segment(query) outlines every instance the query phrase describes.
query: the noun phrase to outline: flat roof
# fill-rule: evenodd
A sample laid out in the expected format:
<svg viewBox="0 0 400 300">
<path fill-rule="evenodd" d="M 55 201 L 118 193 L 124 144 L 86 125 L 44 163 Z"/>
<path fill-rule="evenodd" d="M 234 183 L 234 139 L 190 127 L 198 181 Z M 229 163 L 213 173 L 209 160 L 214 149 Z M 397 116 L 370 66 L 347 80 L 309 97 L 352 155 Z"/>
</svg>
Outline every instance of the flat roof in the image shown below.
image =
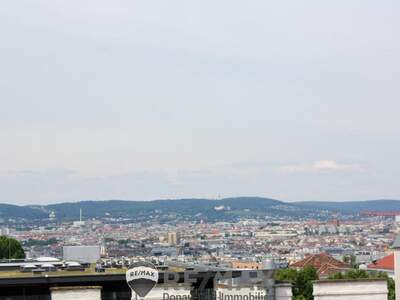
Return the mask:
<svg viewBox="0 0 400 300">
<path fill-rule="evenodd" d="M 17 262 L 11 263 L 13 262 L 7 263 L 0 263 L 0 274 L 1 272 L 1 268 L 13 267 L 17 267 L 34 264 L 35 265 L 42 265 L 48 263 L 55 265 L 61 265 L 64 263 L 60 261 L 27 261 L 25 262 Z"/>
<path fill-rule="evenodd" d="M 12 270 L 4 271 L 0 270 L 0 280 L 3 278 L 20 278 L 41 277 L 39 276 L 48 277 L 60 277 L 92 275 L 103 276 L 108 275 L 123 274 L 125 277 L 126 269 L 110 268 L 106 268 L 104 273 L 98 273 L 95 271 L 95 267 L 92 265 L 84 270 L 67 271 L 69 270 L 46 271 L 45 271 L 40 274 L 24 273 L 19 270 Z M 43 265 L 42 263 L 37 265 Z"/>
<path fill-rule="evenodd" d="M 0 289 L 4 287 L 35 286 L 45 286 L 50 287 L 67 285 L 74 286 L 96 286 L 109 283 L 126 283 L 126 277 L 125 272 L 117 274 L 105 273 L 97 273 L 93 274 L 81 272 L 69 272 L 67 270 L 64 276 L 52 276 L 44 275 L 45 273 L 36 275 L 34 274 L 20 273 L 22 276 L 9 276 L 0 278 Z M 164 283 L 173 281 L 177 283 L 183 283 L 187 276 L 184 272 L 165 272 L 161 271 L 159 274 L 159 278 L 158 283 Z M 213 280 L 217 272 L 213 271 L 203 272 L 203 271 L 191 273 L 189 270 L 190 278 L 195 279 L 202 279 Z M 232 278 L 241 277 L 242 271 L 232 271 Z M 168 280 L 166 276 L 173 273 L 177 274 L 177 280 L 170 278 Z"/>
</svg>

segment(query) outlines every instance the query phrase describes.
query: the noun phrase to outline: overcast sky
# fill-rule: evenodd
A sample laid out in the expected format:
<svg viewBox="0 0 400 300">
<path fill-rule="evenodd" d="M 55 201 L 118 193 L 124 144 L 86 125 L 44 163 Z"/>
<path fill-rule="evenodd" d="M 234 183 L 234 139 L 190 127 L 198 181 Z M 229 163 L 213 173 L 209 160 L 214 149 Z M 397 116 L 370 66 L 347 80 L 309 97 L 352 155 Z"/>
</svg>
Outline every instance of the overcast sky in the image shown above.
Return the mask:
<svg viewBox="0 0 400 300">
<path fill-rule="evenodd" d="M 3 0 L 0 4 L 0 202 L 21 204 L 62 202 L 89 199 L 120 199 L 143 200 L 167 198 L 255 195 L 287 200 L 355 200 L 385 198 L 400 198 L 399 180 L 400 176 L 400 4 L 399 0 L 273 1 L 224 1 L 48 0 Z"/>
</svg>

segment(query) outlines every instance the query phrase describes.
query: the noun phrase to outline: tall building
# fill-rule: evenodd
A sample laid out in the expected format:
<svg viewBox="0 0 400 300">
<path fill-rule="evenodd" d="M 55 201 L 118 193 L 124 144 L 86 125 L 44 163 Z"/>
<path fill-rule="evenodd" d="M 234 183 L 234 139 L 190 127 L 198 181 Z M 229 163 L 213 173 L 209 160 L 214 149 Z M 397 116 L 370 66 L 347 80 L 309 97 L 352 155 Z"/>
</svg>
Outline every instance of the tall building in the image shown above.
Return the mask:
<svg viewBox="0 0 400 300">
<path fill-rule="evenodd" d="M 179 233 L 175 232 L 169 232 L 168 235 L 168 243 L 171 245 L 178 245 L 180 242 L 180 238 Z"/>
<path fill-rule="evenodd" d="M 107 257 L 108 253 L 107 254 L 107 249 L 106 244 L 104 239 L 103 238 L 100 246 L 100 256 L 103 257 Z"/>
<path fill-rule="evenodd" d="M 63 259 L 69 261 L 77 261 L 83 263 L 93 263 L 97 262 L 100 258 L 100 253 L 101 251 L 100 246 L 95 245 L 93 246 L 64 246 L 63 249 Z"/>
<path fill-rule="evenodd" d="M 81 207 L 80 209 L 80 214 L 79 221 L 74 221 L 73 224 L 74 227 L 81 227 L 85 226 L 85 221 L 83 221 L 82 216 L 83 216 L 82 209 Z"/>
<path fill-rule="evenodd" d="M 10 235 L 10 229 L 7 227 L 3 227 L 1 228 L 0 229 L 0 236 L 6 236 Z"/>
</svg>

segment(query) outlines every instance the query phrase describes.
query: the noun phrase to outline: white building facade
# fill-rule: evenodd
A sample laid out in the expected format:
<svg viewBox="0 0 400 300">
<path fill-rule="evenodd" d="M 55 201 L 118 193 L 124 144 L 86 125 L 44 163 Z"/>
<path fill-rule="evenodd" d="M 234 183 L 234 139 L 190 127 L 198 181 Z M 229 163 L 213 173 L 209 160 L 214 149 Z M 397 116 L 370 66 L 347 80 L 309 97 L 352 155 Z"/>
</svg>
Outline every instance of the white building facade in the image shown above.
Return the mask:
<svg viewBox="0 0 400 300">
<path fill-rule="evenodd" d="M 51 291 L 51 300 L 101 300 L 101 287 L 95 286 L 91 287 L 64 287 L 52 288 Z"/>
<path fill-rule="evenodd" d="M 384 279 L 357 279 L 355 280 L 327 280 L 314 282 L 313 289 L 314 300 L 388 300 L 388 292 L 387 281 Z"/>
</svg>

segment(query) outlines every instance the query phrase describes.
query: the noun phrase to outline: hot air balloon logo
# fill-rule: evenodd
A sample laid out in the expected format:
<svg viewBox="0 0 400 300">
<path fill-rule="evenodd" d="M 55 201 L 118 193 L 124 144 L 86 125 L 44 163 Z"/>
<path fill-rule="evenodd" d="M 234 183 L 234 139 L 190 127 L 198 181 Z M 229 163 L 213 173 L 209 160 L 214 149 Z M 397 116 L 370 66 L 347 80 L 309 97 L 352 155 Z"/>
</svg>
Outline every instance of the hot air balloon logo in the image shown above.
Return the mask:
<svg viewBox="0 0 400 300">
<path fill-rule="evenodd" d="M 129 268 L 126 273 L 126 280 L 129 286 L 140 298 L 144 298 L 154 287 L 157 284 L 159 275 L 157 269 L 153 264 L 146 262 L 139 262 L 132 264 Z"/>
</svg>

